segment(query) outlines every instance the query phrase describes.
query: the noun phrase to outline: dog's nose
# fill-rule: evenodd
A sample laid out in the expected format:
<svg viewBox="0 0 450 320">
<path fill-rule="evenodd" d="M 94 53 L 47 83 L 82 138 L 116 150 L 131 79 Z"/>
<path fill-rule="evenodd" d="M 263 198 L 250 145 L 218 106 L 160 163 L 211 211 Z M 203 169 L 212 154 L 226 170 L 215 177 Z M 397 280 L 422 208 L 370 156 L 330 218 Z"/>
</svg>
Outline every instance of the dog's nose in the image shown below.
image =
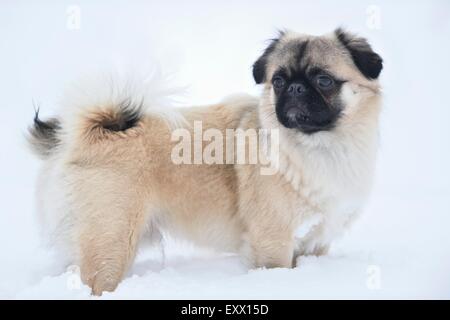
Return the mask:
<svg viewBox="0 0 450 320">
<path fill-rule="evenodd" d="M 287 90 L 288 95 L 293 96 L 298 96 L 303 95 L 306 91 L 306 86 L 301 83 L 291 83 Z"/>
</svg>

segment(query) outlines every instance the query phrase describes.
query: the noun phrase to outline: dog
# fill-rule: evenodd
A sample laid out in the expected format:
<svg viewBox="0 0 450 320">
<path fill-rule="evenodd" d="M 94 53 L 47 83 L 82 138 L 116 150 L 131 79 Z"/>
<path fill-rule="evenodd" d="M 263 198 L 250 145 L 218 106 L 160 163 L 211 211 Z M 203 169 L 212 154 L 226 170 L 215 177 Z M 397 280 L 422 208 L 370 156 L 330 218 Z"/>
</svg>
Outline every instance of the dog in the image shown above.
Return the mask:
<svg viewBox="0 0 450 320">
<path fill-rule="evenodd" d="M 44 161 L 38 184 L 38 211 L 43 225 L 53 244 L 60 249 L 71 263 L 79 265 L 83 282 L 90 286 L 94 295 L 115 290 L 132 263 L 138 246 L 144 238 L 157 242 L 163 232 L 223 251 L 238 253 L 250 267 L 293 267 L 299 256 L 326 254 L 331 243 L 345 231 L 359 214 L 370 191 L 376 158 L 379 116 L 381 109 L 381 90 L 378 79 L 382 68 L 382 60 L 365 39 L 338 28 L 330 34 L 314 36 L 287 31 L 281 32 L 270 44 L 253 66 L 253 78 L 264 87 L 260 97 L 236 96 L 210 106 L 179 108 L 159 112 L 157 103 L 151 103 L 125 90 L 110 90 L 109 95 L 88 99 L 81 93 L 66 99 L 66 108 L 55 118 L 44 121 L 36 114 L 29 138 L 32 149 Z M 174 139 L 174 131 L 195 135 L 194 129 L 200 122 L 203 132 L 210 130 L 225 136 L 227 130 L 260 130 L 277 133 L 278 141 L 269 142 L 270 147 L 278 150 L 276 156 L 265 152 L 263 156 L 275 170 L 270 174 L 262 174 L 263 163 L 175 163 L 174 154 L 181 140 Z M 189 160 L 196 151 L 192 144 L 182 151 Z M 208 142 L 200 139 L 199 146 L 208 148 Z M 231 152 L 220 147 L 220 151 L 228 157 Z M 251 139 L 243 139 L 245 148 Z"/>
</svg>

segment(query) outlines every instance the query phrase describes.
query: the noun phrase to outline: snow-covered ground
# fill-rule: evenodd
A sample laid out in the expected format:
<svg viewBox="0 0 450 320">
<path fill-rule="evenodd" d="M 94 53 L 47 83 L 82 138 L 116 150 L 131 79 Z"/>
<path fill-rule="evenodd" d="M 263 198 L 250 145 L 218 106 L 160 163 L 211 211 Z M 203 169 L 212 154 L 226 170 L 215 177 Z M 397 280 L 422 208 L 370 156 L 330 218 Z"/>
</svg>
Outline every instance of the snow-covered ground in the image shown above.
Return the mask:
<svg viewBox="0 0 450 320">
<path fill-rule="evenodd" d="M 342 25 L 367 37 L 386 60 L 382 78 L 385 94 L 385 106 L 382 118 L 379 163 L 374 191 L 363 216 L 345 236 L 333 246 L 329 256 L 303 258 L 296 269 L 246 270 L 237 257 L 215 253 L 170 240 L 166 244 L 164 261 L 159 250 L 143 249 L 129 274 L 114 293 L 105 294 L 102 298 L 444 298 L 450 298 L 450 138 L 448 90 L 450 63 L 450 3 L 446 1 L 244 1 L 134 1 L 14 1 L 0 2 L 0 198 L 0 298 L 89 298 L 89 288 L 79 284 L 75 266 L 66 271 L 59 268 L 52 253 L 40 245 L 33 201 L 34 182 L 40 163 L 26 151 L 23 135 L 33 115 L 33 99 L 41 105 L 43 116 L 55 112 L 63 87 L 80 75 L 98 67 L 112 66 L 122 70 L 137 70 L 150 68 L 157 62 L 165 72 L 175 72 L 176 83 L 189 86 L 183 99 L 188 103 L 211 103 L 230 93 L 243 91 L 257 94 L 259 89 L 253 84 L 250 67 L 265 45 L 264 40 L 274 36 L 276 28 L 289 28 L 307 33 L 321 34 Z M 78 26 L 77 9 L 81 14 Z"/>
</svg>

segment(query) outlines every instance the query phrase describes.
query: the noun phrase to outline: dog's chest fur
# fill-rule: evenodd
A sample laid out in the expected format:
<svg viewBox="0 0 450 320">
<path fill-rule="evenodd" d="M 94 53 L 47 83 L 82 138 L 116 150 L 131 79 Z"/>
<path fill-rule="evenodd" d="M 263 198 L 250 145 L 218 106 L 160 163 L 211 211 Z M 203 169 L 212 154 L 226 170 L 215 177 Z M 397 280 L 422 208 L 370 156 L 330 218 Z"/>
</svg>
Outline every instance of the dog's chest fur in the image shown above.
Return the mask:
<svg viewBox="0 0 450 320">
<path fill-rule="evenodd" d="M 362 206 L 367 197 L 370 189 L 375 158 L 375 139 L 367 136 L 365 141 L 354 141 L 348 140 L 329 148 L 298 147 L 287 152 L 282 147 L 280 157 L 280 173 L 290 184 L 295 194 L 294 198 L 298 209 L 297 216 L 298 225 L 296 233 L 297 237 L 305 240 L 306 251 L 313 251 L 315 247 L 328 244 L 336 237 L 346 230 Z"/>
</svg>

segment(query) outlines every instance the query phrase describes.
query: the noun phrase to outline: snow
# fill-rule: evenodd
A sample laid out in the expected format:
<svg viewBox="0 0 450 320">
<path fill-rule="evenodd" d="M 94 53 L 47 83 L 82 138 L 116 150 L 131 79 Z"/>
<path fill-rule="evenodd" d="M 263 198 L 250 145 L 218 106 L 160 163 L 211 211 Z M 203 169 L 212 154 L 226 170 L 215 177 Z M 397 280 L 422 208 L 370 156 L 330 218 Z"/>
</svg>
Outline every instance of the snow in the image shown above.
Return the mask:
<svg viewBox="0 0 450 320">
<path fill-rule="evenodd" d="M 146 69 L 157 61 L 162 70 L 173 72 L 177 83 L 188 86 L 183 100 L 191 104 L 216 102 L 227 94 L 241 91 L 258 94 L 259 90 L 252 82 L 250 67 L 266 44 L 263 40 L 274 36 L 276 28 L 290 28 L 307 33 L 320 34 L 342 25 L 367 37 L 385 59 L 382 81 L 385 93 L 385 103 L 382 119 L 380 150 L 376 181 L 371 198 L 362 217 L 344 237 L 335 243 L 327 257 L 302 257 L 296 269 L 269 269 L 247 270 L 236 256 L 215 253 L 170 239 L 166 241 L 164 257 L 159 250 L 143 248 L 128 275 L 114 293 L 106 293 L 100 299 L 226 298 L 243 299 L 271 298 L 275 299 L 320 298 L 450 298 L 450 168 L 449 127 L 450 109 L 447 101 L 450 46 L 450 4 L 446 1 L 379 1 L 375 3 L 381 15 L 380 28 L 372 28 L 367 23 L 370 1 L 346 1 L 346 5 L 330 1 L 297 1 L 231 1 L 219 3 L 204 1 L 177 2 L 111 1 L 107 6 L 101 2 L 75 1 L 44 2 L 4 1 L 0 8 L 0 51 L 1 124 L 0 189 L 1 201 L 0 224 L 0 298 L 91 299 L 88 288 L 79 283 L 75 265 L 68 270 L 60 266 L 55 255 L 40 243 L 34 207 L 34 185 L 39 163 L 26 149 L 23 134 L 33 115 L 33 99 L 41 105 L 43 115 L 51 115 L 56 109 L 64 87 L 83 72 L 107 65 L 122 69 Z M 68 30 L 66 10 L 69 5 L 77 5 L 81 10 L 81 29 Z"/>
</svg>

